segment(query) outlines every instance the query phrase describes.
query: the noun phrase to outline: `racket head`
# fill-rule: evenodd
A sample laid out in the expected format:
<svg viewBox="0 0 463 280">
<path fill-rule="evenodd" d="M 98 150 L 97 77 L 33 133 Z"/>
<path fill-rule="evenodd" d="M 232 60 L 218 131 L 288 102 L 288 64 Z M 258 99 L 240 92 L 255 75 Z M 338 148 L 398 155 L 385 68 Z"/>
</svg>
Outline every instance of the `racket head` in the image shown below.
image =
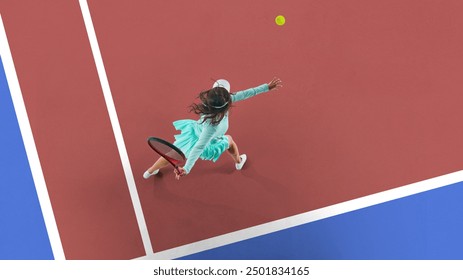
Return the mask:
<svg viewBox="0 0 463 280">
<path fill-rule="evenodd" d="M 177 170 L 178 166 L 185 164 L 186 158 L 182 151 L 174 145 L 165 140 L 155 137 L 149 137 L 147 140 L 149 146 L 157 153 L 169 162 L 173 166 L 174 166 Z"/>
</svg>

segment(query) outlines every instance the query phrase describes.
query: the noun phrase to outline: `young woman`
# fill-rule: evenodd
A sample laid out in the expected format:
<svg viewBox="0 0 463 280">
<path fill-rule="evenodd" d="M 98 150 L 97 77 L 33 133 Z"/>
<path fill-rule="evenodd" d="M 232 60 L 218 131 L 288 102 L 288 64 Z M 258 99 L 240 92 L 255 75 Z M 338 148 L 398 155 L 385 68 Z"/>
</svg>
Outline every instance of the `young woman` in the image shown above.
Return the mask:
<svg viewBox="0 0 463 280">
<path fill-rule="evenodd" d="M 174 170 L 177 179 L 190 173 L 195 163 L 199 159 L 217 161 L 223 152 L 227 151 L 235 163 L 235 168 L 240 171 L 248 158 L 244 153 L 240 155 L 238 147 L 236 143 L 230 135 L 225 135 L 228 129 L 229 124 L 228 119 L 228 112 L 234 102 L 238 102 L 268 91 L 276 90 L 282 86 L 281 80 L 277 78 L 273 78 L 268 84 L 263 84 L 257 87 L 241 91 L 231 94 L 229 85 L 226 80 L 219 80 L 215 83 L 213 88 L 200 93 L 198 103 L 193 103 L 190 107 L 191 111 L 200 116 L 198 121 L 188 119 L 175 121 L 173 124 L 176 129 L 181 131 L 180 135 L 175 135 L 175 140 L 174 145 L 180 149 L 185 155 L 187 159 L 185 165 L 179 168 L 179 172 Z M 146 179 L 158 173 L 160 168 L 170 165 L 164 158 L 160 157 L 142 176 Z"/>
</svg>

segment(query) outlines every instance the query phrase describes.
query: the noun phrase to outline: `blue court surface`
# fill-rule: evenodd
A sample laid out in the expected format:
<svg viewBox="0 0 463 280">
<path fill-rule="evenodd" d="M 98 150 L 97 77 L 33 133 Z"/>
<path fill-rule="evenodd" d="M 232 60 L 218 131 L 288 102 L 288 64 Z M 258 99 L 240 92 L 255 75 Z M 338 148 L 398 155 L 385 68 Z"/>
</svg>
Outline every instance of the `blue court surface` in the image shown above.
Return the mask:
<svg viewBox="0 0 463 280">
<path fill-rule="evenodd" d="M 0 69 L 0 156 L 0 253 L 0 259 L 53 259 L 53 256 L 40 206 L 21 134 L 2 63 Z"/>
</svg>

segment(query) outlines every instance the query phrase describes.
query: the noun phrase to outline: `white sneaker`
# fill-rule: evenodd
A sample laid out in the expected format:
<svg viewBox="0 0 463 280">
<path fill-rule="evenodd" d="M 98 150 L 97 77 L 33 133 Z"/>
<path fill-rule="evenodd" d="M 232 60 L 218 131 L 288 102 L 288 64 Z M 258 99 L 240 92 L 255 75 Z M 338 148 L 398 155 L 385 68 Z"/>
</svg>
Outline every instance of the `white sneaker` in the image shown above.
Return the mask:
<svg viewBox="0 0 463 280">
<path fill-rule="evenodd" d="M 247 159 L 247 158 L 246 154 L 241 154 L 243 155 L 240 155 L 241 162 L 236 164 L 235 165 L 235 166 L 237 170 L 241 170 L 245 163 Z"/>
<path fill-rule="evenodd" d="M 146 179 L 147 179 L 151 176 L 158 174 L 159 170 L 158 168 L 157 170 L 156 170 L 152 173 L 147 172 L 149 171 L 145 171 L 144 175 L 143 173 L 143 178 Z"/>
</svg>

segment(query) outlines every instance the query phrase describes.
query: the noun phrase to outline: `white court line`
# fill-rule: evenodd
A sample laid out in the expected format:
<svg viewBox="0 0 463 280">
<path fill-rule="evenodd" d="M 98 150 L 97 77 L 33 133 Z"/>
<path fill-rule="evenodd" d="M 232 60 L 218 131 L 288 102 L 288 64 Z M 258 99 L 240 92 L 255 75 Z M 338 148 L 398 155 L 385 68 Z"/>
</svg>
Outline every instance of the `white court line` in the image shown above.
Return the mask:
<svg viewBox="0 0 463 280">
<path fill-rule="evenodd" d="M 6 31 L 3 24 L 3 21 L 0 14 L 0 55 L 2 59 L 5 72 L 19 125 L 31 171 L 38 197 L 48 234 L 55 260 L 64 260 L 65 257 L 55 218 L 53 211 L 41 165 L 35 143 L 32 131 L 26 109 L 21 90 L 7 38 Z"/>
<path fill-rule="evenodd" d="M 146 224 L 136 186 L 128 155 L 124 141 L 123 136 L 109 84 L 100 50 L 89 9 L 88 4 L 86 0 L 79 0 L 82 13 L 89 39 L 101 85 L 115 138 L 129 190 L 130 195 L 134 208 L 142 240 L 146 254 L 148 255 L 153 253 L 153 251 Z"/>
<path fill-rule="evenodd" d="M 293 216 L 252 227 L 193 243 L 138 258 L 135 260 L 151 260 L 174 259 L 200 252 L 234 243 L 256 237 L 286 229 L 342 214 L 405 197 L 446 186 L 463 181 L 463 170 L 411 184 L 374 194 L 333 205 Z"/>
</svg>

